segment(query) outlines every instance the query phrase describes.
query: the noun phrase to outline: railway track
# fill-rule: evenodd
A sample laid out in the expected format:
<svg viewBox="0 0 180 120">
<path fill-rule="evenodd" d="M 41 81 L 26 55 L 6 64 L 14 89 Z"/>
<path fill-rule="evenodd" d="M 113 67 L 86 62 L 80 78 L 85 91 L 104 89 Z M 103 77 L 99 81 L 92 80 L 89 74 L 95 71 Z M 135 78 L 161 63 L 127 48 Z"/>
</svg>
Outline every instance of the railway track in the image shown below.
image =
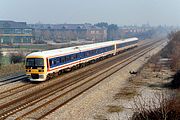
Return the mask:
<svg viewBox="0 0 180 120">
<path fill-rule="evenodd" d="M 15 94 L 20 92 L 31 88 L 37 85 L 35 84 L 33 84 L 27 81 L 26 79 L 27 79 L 24 74 L 20 74 L 16 76 L 11 76 L 7 78 L 7 76 L 5 79 L 1 79 L 0 81 L 5 82 L 6 81 L 8 81 L 8 82 L 7 83 L 3 83 L 2 87 L 4 85 L 7 85 L 12 82 L 9 82 L 11 81 L 16 81 L 13 79 L 18 79 L 20 82 L 20 80 L 27 82 L 28 83 L 25 83 L 21 85 L 16 85 L 15 87 L 11 87 L 11 88 L 4 91 L 0 92 L 0 99 L 2 99 L 6 97 L 8 97 Z M 24 80 L 23 78 L 21 79 L 19 78 L 22 77 L 24 77 Z M 62 77 L 62 76 L 63 75 L 59 76 Z M 6 86 L 3 87 L 5 88 Z M 9 81 L 8 80 L 11 80 Z"/>
<path fill-rule="evenodd" d="M 25 74 L 20 74 L 16 76 L 12 76 L 5 78 L 1 78 L 0 81 L 0 86 L 6 85 L 12 83 L 24 80 L 28 79 L 27 78 Z"/>
<path fill-rule="evenodd" d="M 28 112 L 22 114 L 22 113 L 16 118 L 18 119 L 22 119 L 26 117 L 31 118 L 40 119 L 42 118 L 53 111 L 69 101 L 70 100 L 76 97 L 88 89 L 97 84 L 104 79 L 112 74 L 116 71 L 120 69 L 136 59 L 144 54 L 151 49 L 149 48 L 148 47 L 149 50 L 142 52 L 140 52 L 131 56 L 134 53 L 129 54 L 130 57 L 125 56 L 121 58 L 121 62 L 119 63 L 118 64 L 119 59 L 116 59 L 113 61 L 106 62 L 107 65 L 102 64 L 95 71 L 93 68 L 87 71 L 82 72 L 80 75 L 67 77 L 63 80 L 55 81 L 52 82 L 48 81 L 49 83 L 47 86 L 44 84 L 48 82 L 43 83 L 44 85 L 45 86 L 40 89 L 36 88 L 27 94 L 22 95 L 22 96 L 11 101 L 6 102 L 0 101 L 5 104 L 0 105 L 0 119 L 4 119 L 10 115 L 13 115 L 19 111 L 26 108 L 31 106 L 31 110 L 30 108 Z M 33 105 L 41 101 L 41 105 L 40 103 L 38 107 L 33 108 Z M 47 101 L 49 102 L 45 102 L 47 98 L 48 100 L 50 95 L 52 99 Z M 104 67 L 108 67 L 109 68 L 102 71 L 102 70 Z M 119 68 L 116 68 L 116 66 L 120 66 L 118 65 L 123 65 Z M 38 111 L 44 114 L 38 114 L 37 110 Z M 101 71 L 101 72 L 97 74 L 97 71 Z M 51 108 L 51 110 L 43 108 Z M 58 105 L 54 103 L 58 102 L 59 101 Z M 92 76 L 92 74 L 96 74 L 95 76 Z M 69 96 L 73 94 L 75 95 L 71 96 Z M 144 48 L 148 46 L 144 46 Z M 129 63 L 125 62 L 129 61 Z M 151 46 L 152 44 L 148 45 Z M 109 74 L 106 73 L 109 72 Z M 58 93 L 59 95 L 56 94 Z M 49 106 L 52 105 L 51 107 Z"/>
</svg>

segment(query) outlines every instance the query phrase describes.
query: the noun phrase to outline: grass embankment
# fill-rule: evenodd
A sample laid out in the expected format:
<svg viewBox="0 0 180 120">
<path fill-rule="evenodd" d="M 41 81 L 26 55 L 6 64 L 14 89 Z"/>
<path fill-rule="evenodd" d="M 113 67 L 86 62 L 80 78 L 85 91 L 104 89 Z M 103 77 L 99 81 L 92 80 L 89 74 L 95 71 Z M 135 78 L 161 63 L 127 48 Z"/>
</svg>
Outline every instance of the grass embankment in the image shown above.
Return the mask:
<svg viewBox="0 0 180 120">
<path fill-rule="evenodd" d="M 4 65 L 0 67 L 0 77 L 3 77 L 14 74 L 19 73 L 25 72 L 24 64 L 22 63 L 17 63 L 19 64 L 14 64 Z"/>
<path fill-rule="evenodd" d="M 151 100 L 151 104 L 147 103 L 143 104 L 143 101 L 135 102 L 136 106 L 136 110 L 133 115 L 132 118 L 132 120 L 180 120 L 180 52 L 179 54 L 180 48 L 180 30 L 179 32 L 173 33 L 169 35 L 170 42 L 169 43 L 162 51 L 160 55 L 162 55 L 159 57 L 165 57 L 171 60 L 170 61 L 169 66 L 170 64 L 170 69 L 176 73 L 172 76 L 172 80 L 170 82 L 166 83 L 162 83 L 161 85 L 157 86 L 150 86 L 153 87 L 160 87 L 168 91 L 167 93 L 163 93 L 160 95 L 155 97 L 158 102 L 158 106 L 153 100 Z M 154 64 L 156 65 L 157 61 L 155 59 Z M 161 66 L 157 67 L 161 69 Z"/>
</svg>

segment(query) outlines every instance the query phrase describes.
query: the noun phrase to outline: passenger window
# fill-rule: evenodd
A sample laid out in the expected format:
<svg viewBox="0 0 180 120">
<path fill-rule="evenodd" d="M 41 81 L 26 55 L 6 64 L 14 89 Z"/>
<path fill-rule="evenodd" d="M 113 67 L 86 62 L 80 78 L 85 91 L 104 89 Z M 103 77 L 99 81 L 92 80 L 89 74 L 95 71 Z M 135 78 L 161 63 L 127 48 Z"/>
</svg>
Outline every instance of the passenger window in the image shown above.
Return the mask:
<svg viewBox="0 0 180 120">
<path fill-rule="evenodd" d="M 66 61 L 70 61 L 71 57 L 70 56 L 66 56 Z"/>
<path fill-rule="evenodd" d="M 59 64 L 61 60 L 59 56 L 57 59 L 56 57 L 57 64 Z"/>
<path fill-rule="evenodd" d="M 55 65 L 56 61 L 55 63 L 55 59 L 50 59 L 50 66 Z"/>
<path fill-rule="evenodd" d="M 53 60 L 53 65 L 56 65 L 57 63 L 56 59 Z"/>
<path fill-rule="evenodd" d="M 52 60 L 51 59 L 49 60 L 50 66 L 52 66 Z"/>
<path fill-rule="evenodd" d="M 65 57 L 61 57 L 61 63 L 65 63 Z"/>
</svg>

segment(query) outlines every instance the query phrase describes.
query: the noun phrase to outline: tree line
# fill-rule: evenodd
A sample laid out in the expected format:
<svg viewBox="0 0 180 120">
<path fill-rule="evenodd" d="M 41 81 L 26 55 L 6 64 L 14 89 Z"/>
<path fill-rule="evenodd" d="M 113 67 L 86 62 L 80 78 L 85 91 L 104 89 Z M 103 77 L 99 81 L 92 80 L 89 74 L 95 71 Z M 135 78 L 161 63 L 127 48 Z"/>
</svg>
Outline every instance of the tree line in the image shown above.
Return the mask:
<svg viewBox="0 0 180 120">
<path fill-rule="evenodd" d="M 178 32 L 172 32 L 168 35 L 168 39 L 170 40 L 168 44 L 164 49 L 162 53 L 162 56 L 168 58 L 170 58 L 171 62 L 171 68 L 175 71 L 179 71 L 180 69 L 180 31 L 176 31 Z"/>
</svg>

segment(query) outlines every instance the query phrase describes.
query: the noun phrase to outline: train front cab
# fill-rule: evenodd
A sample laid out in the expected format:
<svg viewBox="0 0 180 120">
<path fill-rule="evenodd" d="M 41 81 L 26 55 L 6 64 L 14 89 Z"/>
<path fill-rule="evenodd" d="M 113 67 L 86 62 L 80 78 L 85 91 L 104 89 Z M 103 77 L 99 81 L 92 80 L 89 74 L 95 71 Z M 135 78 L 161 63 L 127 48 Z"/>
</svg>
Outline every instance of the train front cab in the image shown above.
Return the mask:
<svg viewBox="0 0 180 120">
<path fill-rule="evenodd" d="M 26 60 L 26 67 L 25 65 L 26 69 L 26 74 L 29 80 L 32 81 L 45 81 L 46 79 L 47 70 L 47 66 L 46 62 L 47 63 L 46 59 L 39 57 L 27 57 Z"/>
</svg>

